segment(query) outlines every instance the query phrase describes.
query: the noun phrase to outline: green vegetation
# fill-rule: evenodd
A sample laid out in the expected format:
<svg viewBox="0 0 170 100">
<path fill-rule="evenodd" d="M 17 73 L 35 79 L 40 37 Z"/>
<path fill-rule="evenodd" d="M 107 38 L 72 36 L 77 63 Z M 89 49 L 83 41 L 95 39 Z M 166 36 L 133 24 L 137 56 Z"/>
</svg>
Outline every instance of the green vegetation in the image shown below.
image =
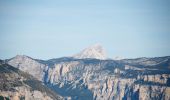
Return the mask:
<svg viewBox="0 0 170 100">
<path fill-rule="evenodd" d="M 11 100 L 7 97 L 6 97 L 0 96 L 0 100 Z"/>
</svg>

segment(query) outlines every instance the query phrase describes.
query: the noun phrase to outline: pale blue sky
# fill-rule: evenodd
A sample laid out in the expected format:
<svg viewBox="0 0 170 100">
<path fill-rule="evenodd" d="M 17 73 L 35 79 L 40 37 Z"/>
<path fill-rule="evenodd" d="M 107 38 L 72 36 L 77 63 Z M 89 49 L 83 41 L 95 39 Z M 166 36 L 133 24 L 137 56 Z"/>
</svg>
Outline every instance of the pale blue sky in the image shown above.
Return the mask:
<svg viewBox="0 0 170 100">
<path fill-rule="evenodd" d="M 88 46 L 92 45 L 96 43 L 100 43 L 106 50 L 108 57 L 112 58 L 115 56 L 122 56 L 128 58 L 142 57 L 169 56 L 170 54 L 170 0 L 52 0 L 0 0 L 0 59 L 10 58 L 18 54 L 24 54 L 35 58 L 46 59 L 72 55 L 80 51 L 84 48 Z"/>
</svg>

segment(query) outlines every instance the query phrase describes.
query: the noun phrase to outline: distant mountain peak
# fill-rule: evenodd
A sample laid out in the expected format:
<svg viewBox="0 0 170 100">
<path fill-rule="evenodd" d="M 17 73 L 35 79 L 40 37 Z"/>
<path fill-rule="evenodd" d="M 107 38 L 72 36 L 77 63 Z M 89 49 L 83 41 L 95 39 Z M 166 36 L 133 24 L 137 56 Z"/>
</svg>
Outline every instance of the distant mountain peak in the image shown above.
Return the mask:
<svg viewBox="0 0 170 100">
<path fill-rule="evenodd" d="M 26 59 L 34 59 L 30 57 L 25 55 L 17 55 L 14 57 L 10 59 L 23 59 L 21 60 Z"/>
<path fill-rule="evenodd" d="M 104 48 L 99 44 L 94 44 L 96 45 L 89 46 L 89 47 L 84 49 L 84 50 L 77 54 L 72 57 L 80 59 L 89 58 L 102 59 L 106 59 L 106 54 Z"/>
<path fill-rule="evenodd" d="M 18 55 L 20 54 L 17 55 L 13 58 L 18 58 L 25 57 L 29 57 L 25 55 Z"/>
</svg>

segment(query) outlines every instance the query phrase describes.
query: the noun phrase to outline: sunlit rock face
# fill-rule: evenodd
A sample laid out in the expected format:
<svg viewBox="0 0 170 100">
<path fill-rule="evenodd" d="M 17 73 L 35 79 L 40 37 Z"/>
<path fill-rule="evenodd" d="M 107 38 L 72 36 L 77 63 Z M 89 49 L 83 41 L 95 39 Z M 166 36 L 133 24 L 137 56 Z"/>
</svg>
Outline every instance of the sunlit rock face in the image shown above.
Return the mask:
<svg viewBox="0 0 170 100">
<path fill-rule="evenodd" d="M 33 64 L 36 70 L 40 70 L 38 66 L 48 66 L 48 68 L 44 67 L 42 68 L 46 69 L 41 72 L 44 73 L 40 75 L 43 79 L 44 84 L 51 88 L 61 95 L 68 99 L 77 100 L 134 100 L 170 100 L 170 66 L 170 57 L 159 57 L 155 58 L 142 58 L 134 59 L 112 60 L 88 59 L 63 58 L 54 59 L 43 61 L 34 60 L 37 65 Z M 34 73 L 34 70 L 29 70 L 29 73 Z M 21 68 L 21 70 L 25 71 L 25 68 Z M 20 60 L 18 61 L 21 63 L 24 61 Z M 26 67 L 23 65 L 22 63 L 22 67 Z M 11 62 L 9 59 L 9 61 L 12 66 Z M 26 64 L 28 68 L 29 65 Z M 13 61 L 15 60 L 10 59 Z"/>
<path fill-rule="evenodd" d="M 13 66 L 19 69 L 32 75 L 37 78 L 37 79 L 42 81 L 45 74 L 46 69 L 47 71 L 48 66 L 45 66 L 45 65 L 38 62 L 30 57 L 23 55 L 18 55 L 8 61 L 8 64 Z"/>
<path fill-rule="evenodd" d="M 112 100 L 112 99 L 116 100 L 123 99 L 123 100 L 130 99 L 136 100 L 139 99 L 144 100 L 157 99 L 155 100 L 163 99 L 167 100 L 170 99 L 168 96 L 170 92 L 167 92 L 169 87 L 168 85 L 169 85 L 168 81 L 170 77 L 170 73 L 169 70 L 166 70 L 168 66 L 164 66 L 160 71 L 159 67 L 161 66 L 148 66 L 148 68 L 145 68 L 145 66 L 136 66 L 131 63 L 131 64 L 124 63 L 124 61 L 120 62 L 121 61 L 106 60 L 104 61 L 92 59 L 77 60 L 73 60 L 59 63 L 55 64 L 52 68 L 51 67 L 48 73 L 48 82 L 51 84 L 57 84 L 61 88 L 65 88 L 65 86 L 69 84 L 69 88 L 68 86 L 67 89 L 71 89 L 82 88 L 82 91 L 85 87 L 86 88 L 92 92 L 93 96 L 91 99 L 104 100 Z M 72 99 L 76 98 L 73 94 Z M 124 68 L 128 66 L 132 66 L 129 68 Z M 147 91 L 148 93 L 144 92 Z"/>
</svg>

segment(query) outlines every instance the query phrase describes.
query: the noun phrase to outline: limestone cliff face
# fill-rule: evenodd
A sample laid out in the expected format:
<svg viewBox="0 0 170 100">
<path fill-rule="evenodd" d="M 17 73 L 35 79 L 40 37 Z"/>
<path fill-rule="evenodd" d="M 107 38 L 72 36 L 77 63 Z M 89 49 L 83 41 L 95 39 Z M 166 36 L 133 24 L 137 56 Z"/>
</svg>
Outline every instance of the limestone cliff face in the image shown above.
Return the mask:
<svg viewBox="0 0 170 100">
<path fill-rule="evenodd" d="M 43 63 L 34 60 L 37 64 L 33 64 L 37 71 L 39 70 L 39 66 L 49 66 L 47 67 L 43 67 L 45 70 L 39 72 L 43 73 L 41 77 L 42 81 L 48 86 L 53 89 L 58 93 L 67 98 L 74 100 L 131 100 L 170 100 L 170 72 L 169 68 L 170 62 L 169 57 L 160 58 L 145 58 L 129 60 L 120 60 L 116 61 L 112 60 L 85 59 L 60 59 L 44 61 Z M 36 74 L 34 74 L 34 70 L 30 70 L 29 74 L 30 73 L 36 77 Z M 9 61 L 11 65 L 15 64 L 17 60 L 16 59 L 15 63 L 11 63 L 11 61 Z M 24 72 L 26 68 L 21 68 Z M 26 66 L 22 64 L 21 65 L 24 67 Z M 24 61 L 19 61 L 21 63 Z"/>
<path fill-rule="evenodd" d="M 83 88 L 83 85 L 87 86 L 87 87 L 93 94 L 93 99 L 100 100 L 113 100 L 111 99 L 118 100 L 122 99 L 125 100 L 129 99 L 138 100 L 136 99 L 145 100 L 149 100 L 154 99 L 159 100 L 161 99 L 168 100 L 170 99 L 169 97 L 170 93 L 168 92 L 170 87 L 167 85 L 169 85 L 168 81 L 170 78 L 170 73 L 166 74 L 160 73 L 155 70 L 153 71 L 151 67 L 150 70 L 145 70 L 141 68 L 140 68 L 133 70 L 125 69 L 125 65 L 121 65 L 120 63 L 113 61 L 100 61 L 100 60 L 89 62 L 89 60 L 81 60 L 77 61 L 64 62 L 54 65 L 54 67 L 49 69 L 48 76 L 48 81 L 52 84 L 61 84 L 58 86 L 62 87 L 68 83 L 70 82 L 74 84 L 74 88 L 77 88 L 79 86 Z M 81 85 L 78 85 L 80 82 L 81 79 Z M 69 87 L 72 88 L 72 86 Z"/>
<path fill-rule="evenodd" d="M 101 100 L 113 100 L 111 99 L 118 100 L 152 100 L 161 100 L 161 99 L 165 100 L 169 100 L 170 98 L 170 92 L 168 92 L 170 88 L 170 87 L 158 85 L 146 84 L 134 84 L 135 79 L 122 79 L 112 78 L 110 79 L 109 79 L 105 82 L 102 84 L 96 82 L 89 85 L 89 89 L 93 91 L 94 95 L 94 99 Z"/>
<path fill-rule="evenodd" d="M 53 68 L 49 68 L 48 73 L 47 81 L 50 81 L 51 84 L 53 84 L 61 82 L 66 80 L 67 81 L 75 81 L 76 80 L 76 76 L 72 75 L 74 74 L 70 74 L 68 73 L 74 69 L 72 68 L 74 68 L 79 65 L 80 66 L 81 66 L 79 62 L 74 61 L 69 63 L 55 64 Z M 81 67 L 77 67 L 77 71 L 78 69 L 79 68 Z"/>
</svg>

